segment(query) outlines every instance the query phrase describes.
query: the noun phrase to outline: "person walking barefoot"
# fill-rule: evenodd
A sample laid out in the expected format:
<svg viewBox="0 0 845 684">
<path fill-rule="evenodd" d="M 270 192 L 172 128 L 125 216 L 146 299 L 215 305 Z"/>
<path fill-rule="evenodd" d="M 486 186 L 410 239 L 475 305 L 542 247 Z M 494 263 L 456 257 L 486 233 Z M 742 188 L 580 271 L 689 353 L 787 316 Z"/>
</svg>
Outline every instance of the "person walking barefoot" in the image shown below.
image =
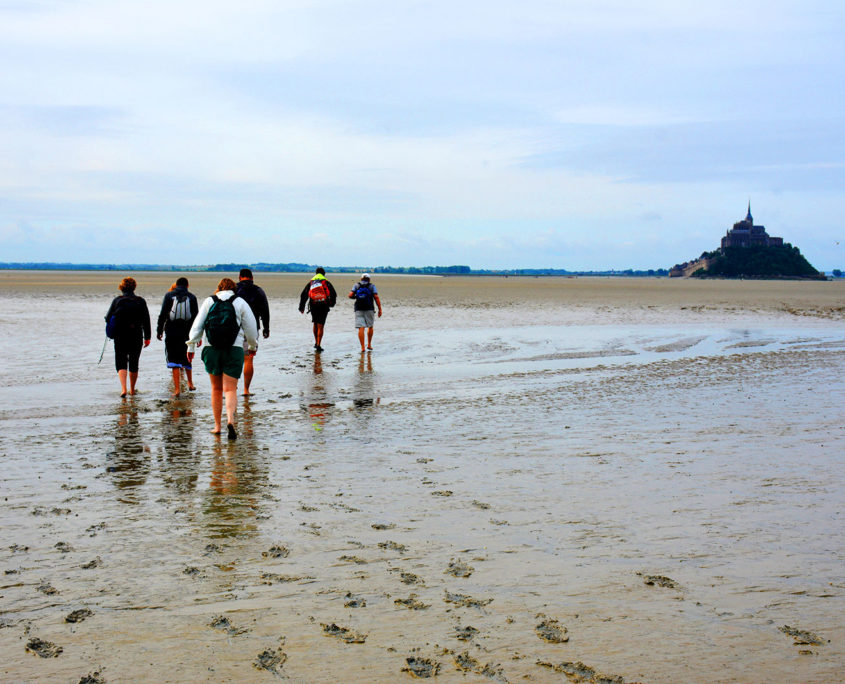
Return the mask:
<svg viewBox="0 0 845 684">
<path fill-rule="evenodd" d="M 244 349 L 256 350 L 258 346 L 256 321 L 248 304 L 235 293 L 236 284 L 230 278 L 223 278 L 219 283 L 216 293 L 203 302 L 191 328 L 188 341 L 188 360 L 193 361 L 194 350 L 205 334 L 207 343 L 203 349 L 201 357 L 210 380 L 212 413 L 214 422 L 212 433 L 218 436 L 222 431 L 222 410 L 225 396 L 228 440 L 236 440 L 235 415 L 237 404 L 237 387 L 244 363 Z"/>
<path fill-rule="evenodd" d="M 181 390 L 181 372 L 185 371 L 189 390 L 195 390 L 192 378 L 192 366 L 187 357 L 188 351 L 186 345 L 193 322 L 198 312 L 198 305 L 196 297 L 188 291 L 189 283 L 186 277 L 180 277 L 164 296 L 157 322 L 157 340 L 165 340 L 165 354 L 167 367 L 172 370 L 173 388 L 172 397 L 179 397 Z"/>
<path fill-rule="evenodd" d="M 113 300 L 105 317 L 107 324 L 107 333 L 109 328 L 114 342 L 115 364 L 121 387 L 121 398 L 136 394 L 136 384 L 138 376 L 140 354 L 142 349 L 150 344 L 151 334 L 151 326 L 149 312 L 145 300 L 134 294 L 137 284 L 134 278 L 126 277 L 118 284 L 122 294 Z M 127 378 L 130 384 L 127 390 Z"/>
<path fill-rule="evenodd" d="M 254 284 L 252 271 L 248 267 L 240 270 L 236 294 L 248 304 L 255 318 L 258 329 L 261 329 L 264 339 L 269 338 L 269 306 L 266 294 L 262 288 Z M 251 396 L 250 387 L 254 372 L 254 361 L 257 349 L 250 350 L 245 348 L 245 352 L 243 368 L 244 386 L 243 396 Z"/>
<path fill-rule="evenodd" d="M 370 281 L 370 275 L 365 273 L 349 293 L 348 298 L 354 299 L 355 321 L 362 353 L 372 351 L 372 341 L 374 329 L 375 309 L 374 305 L 378 306 L 378 317 L 382 317 L 382 306 L 376 288 Z M 366 334 L 366 348 L 365 345 L 365 332 Z"/>
</svg>

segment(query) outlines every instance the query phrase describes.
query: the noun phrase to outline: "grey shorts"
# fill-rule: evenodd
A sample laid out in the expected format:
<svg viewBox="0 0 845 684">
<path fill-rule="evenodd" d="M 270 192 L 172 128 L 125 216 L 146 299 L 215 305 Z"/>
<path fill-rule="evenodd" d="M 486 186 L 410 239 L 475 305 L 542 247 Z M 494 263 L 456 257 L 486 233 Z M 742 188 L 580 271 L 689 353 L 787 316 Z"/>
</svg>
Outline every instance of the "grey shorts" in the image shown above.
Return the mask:
<svg viewBox="0 0 845 684">
<path fill-rule="evenodd" d="M 374 326 L 375 313 L 373 309 L 368 311 L 355 311 L 355 328 L 369 328 Z"/>
</svg>

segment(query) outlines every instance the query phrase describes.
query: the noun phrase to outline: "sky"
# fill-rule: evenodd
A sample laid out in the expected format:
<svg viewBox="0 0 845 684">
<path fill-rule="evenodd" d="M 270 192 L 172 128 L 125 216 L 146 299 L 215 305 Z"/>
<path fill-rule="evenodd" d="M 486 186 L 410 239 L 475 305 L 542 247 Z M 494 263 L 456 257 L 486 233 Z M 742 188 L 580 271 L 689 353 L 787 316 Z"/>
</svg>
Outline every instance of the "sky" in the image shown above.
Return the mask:
<svg viewBox="0 0 845 684">
<path fill-rule="evenodd" d="M 667 269 L 717 247 L 723 234 L 751 208 L 756 223 L 793 244 L 820 270 L 845 267 L 845 4 L 838 0 L 709 0 L 483 0 L 242 0 L 236 3 L 217 0 L 0 0 L 0 261 L 197 264 L 274 262 L 374 266 L 469 265 L 474 268 Z"/>
</svg>

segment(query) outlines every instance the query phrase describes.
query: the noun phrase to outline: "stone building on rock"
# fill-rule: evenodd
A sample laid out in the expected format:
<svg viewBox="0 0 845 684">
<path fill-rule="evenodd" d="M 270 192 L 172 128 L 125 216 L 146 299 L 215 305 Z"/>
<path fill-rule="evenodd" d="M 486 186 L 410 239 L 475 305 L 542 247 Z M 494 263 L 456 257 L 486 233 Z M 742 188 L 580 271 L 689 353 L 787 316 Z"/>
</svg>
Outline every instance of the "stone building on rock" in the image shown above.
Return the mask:
<svg viewBox="0 0 845 684">
<path fill-rule="evenodd" d="M 754 225 L 749 202 L 747 216 L 743 220 L 736 222 L 721 240 L 721 249 L 723 253 L 726 247 L 742 247 L 759 246 L 778 247 L 783 246 L 783 238 L 779 237 L 772 237 L 767 234 L 764 226 L 760 225 Z"/>
</svg>

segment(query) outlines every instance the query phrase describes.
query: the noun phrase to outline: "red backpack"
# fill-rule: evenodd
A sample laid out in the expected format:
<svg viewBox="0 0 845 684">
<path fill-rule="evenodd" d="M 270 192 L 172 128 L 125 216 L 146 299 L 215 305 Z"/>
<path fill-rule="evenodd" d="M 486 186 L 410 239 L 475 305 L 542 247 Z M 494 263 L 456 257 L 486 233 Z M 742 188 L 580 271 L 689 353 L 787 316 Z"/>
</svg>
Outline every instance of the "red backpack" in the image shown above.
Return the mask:
<svg viewBox="0 0 845 684">
<path fill-rule="evenodd" d="M 330 293 L 329 288 L 324 279 L 311 281 L 308 295 L 310 300 L 313 302 L 328 302 L 330 298 Z"/>
</svg>

